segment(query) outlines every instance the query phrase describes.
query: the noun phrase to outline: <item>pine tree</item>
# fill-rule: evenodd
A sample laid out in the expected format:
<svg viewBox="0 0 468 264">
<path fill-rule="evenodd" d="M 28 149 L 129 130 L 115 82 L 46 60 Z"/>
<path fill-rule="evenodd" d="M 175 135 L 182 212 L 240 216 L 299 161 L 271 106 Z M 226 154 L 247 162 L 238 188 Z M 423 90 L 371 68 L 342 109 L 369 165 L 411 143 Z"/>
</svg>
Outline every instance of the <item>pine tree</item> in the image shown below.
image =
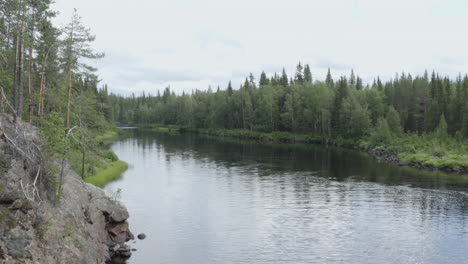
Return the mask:
<svg viewBox="0 0 468 264">
<path fill-rule="evenodd" d="M 304 68 L 304 82 L 307 84 L 311 84 L 312 82 L 312 74 L 310 68 L 308 64 L 306 64 Z"/>
<path fill-rule="evenodd" d="M 231 81 L 229 81 L 227 88 L 227 92 L 230 97 L 233 93 L 233 89 L 231 83 Z"/>
<path fill-rule="evenodd" d="M 288 87 L 288 84 L 289 80 L 287 75 L 285 69 L 283 68 L 281 76 L 279 82 L 279 84 L 286 87 L 287 85 Z"/>
<path fill-rule="evenodd" d="M 354 70 L 352 69 L 350 74 L 349 83 L 351 86 L 355 86 L 356 82 L 356 78 L 354 72 Z"/>
<path fill-rule="evenodd" d="M 334 83 L 330 70 L 330 68 L 328 68 L 327 74 L 325 82 L 326 83 L 328 87 L 332 88 L 334 87 Z"/>
<path fill-rule="evenodd" d="M 363 85 L 362 80 L 358 75 L 356 78 L 356 90 L 361 90 L 363 89 Z"/>
<path fill-rule="evenodd" d="M 70 116 L 73 85 L 73 79 L 76 72 L 82 69 L 89 71 L 94 71 L 95 69 L 81 62 L 81 58 L 92 59 L 102 58 L 105 54 L 94 53 L 91 48 L 90 43 L 95 40 L 95 36 L 91 35 L 90 30 L 84 27 L 81 21 L 81 17 L 77 14 L 77 10 L 74 8 L 74 13 L 69 24 L 67 24 L 63 30 L 63 32 L 66 36 L 62 53 L 63 66 L 68 76 L 67 98 L 66 117 L 66 129 L 69 129 L 71 123 Z"/>
<path fill-rule="evenodd" d="M 269 81 L 264 71 L 263 70 L 260 76 L 259 85 L 260 86 L 270 85 L 269 84 L 270 82 Z"/>
<path fill-rule="evenodd" d="M 303 69 L 303 65 L 302 67 L 301 63 L 300 61 L 296 67 L 296 71 L 294 79 L 294 83 L 303 84 L 304 82 Z"/>
</svg>

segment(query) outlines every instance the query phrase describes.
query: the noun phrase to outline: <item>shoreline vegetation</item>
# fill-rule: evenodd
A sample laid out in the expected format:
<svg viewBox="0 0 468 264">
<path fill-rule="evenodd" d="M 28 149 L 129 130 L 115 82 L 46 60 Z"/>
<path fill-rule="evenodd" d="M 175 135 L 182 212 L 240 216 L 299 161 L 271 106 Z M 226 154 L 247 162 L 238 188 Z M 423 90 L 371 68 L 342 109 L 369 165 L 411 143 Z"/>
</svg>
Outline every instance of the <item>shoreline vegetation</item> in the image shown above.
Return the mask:
<svg viewBox="0 0 468 264">
<path fill-rule="evenodd" d="M 116 122 L 122 124 L 133 124 L 175 126 L 208 134 L 271 141 L 315 143 L 348 147 L 363 150 L 389 162 L 420 168 L 458 172 L 468 172 L 468 75 L 459 74 L 455 79 L 426 71 L 420 75 L 414 75 L 407 73 L 396 74 L 394 78 L 382 80 L 377 76 L 374 81 L 366 84 L 352 69 L 348 76 L 341 75 L 338 79 L 334 79 L 329 68 L 325 80 L 313 79 L 310 66 L 299 62 L 293 75 L 287 73 L 284 67 L 281 73 L 261 73 L 258 82 L 252 73 L 246 78 L 244 83 L 236 90 L 229 81 L 226 89 L 218 89 L 195 90 L 190 93 L 177 94 L 168 87 L 161 93 L 126 97 L 110 94 L 109 99 Z"/>
<path fill-rule="evenodd" d="M 67 157 L 73 170 L 79 174 L 83 179 L 86 182 L 102 188 L 109 183 L 120 178 L 127 169 L 128 165 L 126 162 L 119 160 L 118 156 L 109 148 L 110 144 L 118 138 L 118 132 L 114 129 L 107 129 L 109 130 L 95 131 L 91 137 L 94 138 L 93 148 L 85 152 L 85 161 L 83 167 L 83 152 L 79 149 L 75 148 L 70 150 Z M 84 178 L 82 174 L 84 171 Z"/>
<path fill-rule="evenodd" d="M 392 163 L 401 166 L 406 166 L 428 170 L 438 170 L 447 172 L 464 173 L 468 173 L 468 155 L 466 142 L 461 142 L 451 138 L 440 140 L 429 135 L 413 135 L 401 134 L 385 144 L 376 145 L 367 140 L 348 140 L 340 138 L 330 139 L 309 134 L 296 134 L 288 132 L 261 132 L 237 129 L 233 130 L 219 129 L 198 129 L 172 125 L 168 126 L 155 124 L 151 125 L 139 124 L 138 127 L 164 133 L 187 133 L 185 132 L 221 137 L 235 138 L 268 142 L 311 144 L 328 145 L 360 150 L 388 163 Z"/>
</svg>

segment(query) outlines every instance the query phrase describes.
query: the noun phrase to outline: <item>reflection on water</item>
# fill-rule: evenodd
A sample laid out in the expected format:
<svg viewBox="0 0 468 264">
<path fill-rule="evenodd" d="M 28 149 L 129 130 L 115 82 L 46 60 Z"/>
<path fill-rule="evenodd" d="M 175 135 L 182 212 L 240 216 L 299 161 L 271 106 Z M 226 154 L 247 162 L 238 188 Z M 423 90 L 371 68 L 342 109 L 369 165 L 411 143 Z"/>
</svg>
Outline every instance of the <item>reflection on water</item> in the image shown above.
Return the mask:
<svg viewBox="0 0 468 264">
<path fill-rule="evenodd" d="M 424 171 L 380 163 L 366 154 L 342 149 L 300 145 L 260 144 L 229 139 L 224 140 L 193 135 L 173 135 L 131 130 L 126 137 L 112 146 L 113 150 L 131 166 L 122 179 L 107 186 L 106 191 L 123 190 L 122 201 L 129 208 L 131 226 L 134 233 L 146 232 L 148 238 L 133 245 L 137 250 L 129 263 L 468 263 L 468 176 Z"/>
</svg>

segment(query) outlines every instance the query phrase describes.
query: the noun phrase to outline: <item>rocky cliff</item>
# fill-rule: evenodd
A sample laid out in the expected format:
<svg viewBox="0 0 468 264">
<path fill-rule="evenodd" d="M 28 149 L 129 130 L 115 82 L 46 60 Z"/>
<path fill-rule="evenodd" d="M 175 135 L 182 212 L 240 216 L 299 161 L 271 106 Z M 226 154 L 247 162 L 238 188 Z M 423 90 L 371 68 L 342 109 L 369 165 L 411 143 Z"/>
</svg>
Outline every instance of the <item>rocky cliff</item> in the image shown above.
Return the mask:
<svg viewBox="0 0 468 264">
<path fill-rule="evenodd" d="M 134 238 L 129 229 L 127 220 L 129 216 L 125 207 L 106 196 L 102 190 L 85 182 L 65 164 L 62 188 L 58 186 L 61 163 L 43 156 L 41 149 L 41 140 L 36 129 L 28 124 L 22 123 L 13 123 L 11 117 L 4 115 L 0 115 L 0 263 L 123 263 L 126 257 L 130 256 L 131 248 L 124 243 Z"/>
</svg>

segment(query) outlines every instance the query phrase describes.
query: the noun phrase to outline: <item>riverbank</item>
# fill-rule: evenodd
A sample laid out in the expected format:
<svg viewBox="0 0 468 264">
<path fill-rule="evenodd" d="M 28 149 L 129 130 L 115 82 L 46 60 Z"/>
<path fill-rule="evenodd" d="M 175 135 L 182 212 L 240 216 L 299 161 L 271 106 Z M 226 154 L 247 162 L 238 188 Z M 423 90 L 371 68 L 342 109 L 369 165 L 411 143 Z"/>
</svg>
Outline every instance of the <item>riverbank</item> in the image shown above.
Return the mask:
<svg viewBox="0 0 468 264">
<path fill-rule="evenodd" d="M 42 150 L 44 146 L 38 129 L 27 123 L 18 122 L 14 123 L 11 116 L 0 114 L 0 263 L 107 263 L 112 260 L 121 260 L 131 256 L 131 247 L 125 243 L 134 238 L 129 229 L 127 209 L 118 202 L 107 197 L 103 190 L 93 185 L 84 182 L 79 175 L 75 173 L 66 161 L 62 162 Z"/>
<path fill-rule="evenodd" d="M 369 140 L 354 140 L 339 138 L 330 139 L 309 134 L 302 134 L 286 132 L 262 132 L 246 130 L 204 129 L 197 129 L 178 126 L 145 125 L 140 127 L 166 133 L 188 132 L 220 137 L 226 137 L 260 141 L 267 142 L 296 143 L 317 144 L 330 145 L 361 150 L 386 162 L 396 164 L 400 166 L 408 166 L 420 169 L 447 171 L 445 172 L 468 173 L 468 142 L 466 142 L 452 138 L 439 139 L 430 135 L 423 135 L 403 134 L 391 137 L 387 142 L 374 143 Z"/>
<path fill-rule="evenodd" d="M 108 128 L 110 129 L 99 131 L 94 131 L 92 135 L 93 139 L 90 144 L 92 144 L 92 148 L 85 151 L 84 163 L 83 167 L 83 152 L 78 149 L 71 149 L 67 156 L 73 170 L 80 173 L 85 182 L 93 184 L 99 187 L 103 187 L 110 182 L 119 179 L 128 167 L 127 163 L 118 159 L 117 155 L 109 149 L 110 144 L 118 138 L 118 131 L 114 128 Z"/>
</svg>

